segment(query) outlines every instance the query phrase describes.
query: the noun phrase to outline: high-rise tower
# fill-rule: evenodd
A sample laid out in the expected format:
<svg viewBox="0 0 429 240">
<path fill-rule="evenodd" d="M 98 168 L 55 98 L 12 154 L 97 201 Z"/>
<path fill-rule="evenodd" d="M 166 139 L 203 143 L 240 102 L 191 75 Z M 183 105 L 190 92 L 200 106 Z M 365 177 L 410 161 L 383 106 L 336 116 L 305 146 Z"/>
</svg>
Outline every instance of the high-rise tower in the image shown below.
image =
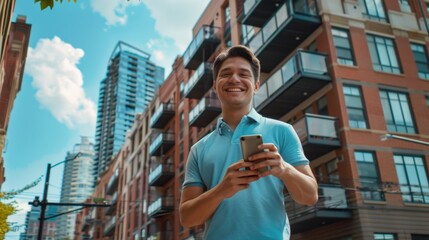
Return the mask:
<svg viewBox="0 0 429 240">
<path fill-rule="evenodd" d="M 108 64 L 107 76 L 101 82 L 100 86 L 95 145 L 96 157 L 95 161 L 98 177 L 103 173 L 111 158 L 120 148 L 124 141 L 126 131 L 133 125 L 135 114 L 144 110 L 151 100 L 154 95 L 157 88 L 162 84 L 164 76 L 164 69 L 155 65 L 150 59 L 150 55 L 143 51 L 123 42 L 118 42 L 112 54 Z"/>
<path fill-rule="evenodd" d="M 82 137 L 81 143 L 75 145 L 72 151 L 68 152 L 65 160 L 60 203 L 83 203 L 93 193 L 94 187 L 94 159 L 95 153 L 93 149 L 93 144 L 89 141 L 88 137 Z M 57 239 L 73 239 L 76 213 L 70 213 L 68 214 L 62 215 L 58 218 L 57 233 Z M 77 208 L 73 206 L 63 206 L 58 209 L 61 214 Z"/>
</svg>

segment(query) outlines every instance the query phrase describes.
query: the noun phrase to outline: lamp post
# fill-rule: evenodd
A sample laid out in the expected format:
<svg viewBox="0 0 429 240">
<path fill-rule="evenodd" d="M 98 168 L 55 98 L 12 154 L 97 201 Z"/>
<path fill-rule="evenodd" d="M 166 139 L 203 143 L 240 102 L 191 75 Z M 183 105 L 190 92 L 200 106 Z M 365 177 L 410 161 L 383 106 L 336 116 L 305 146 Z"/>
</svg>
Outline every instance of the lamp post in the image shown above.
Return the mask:
<svg viewBox="0 0 429 240">
<path fill-rule="evenodd" d="M 39 219 L 38 240 L 42 240 L 43 231 L 45 216 L 46 208 L 48 204 L 47 197 L 49 185 L 50 176 L 50 172 L 51 168 L 53 168 L 63 163 L 74 160 L 79 157 L 81 154 L 79 151 L 73 158 L 62 161 L 51 166 L 50 162 L 49 164 L 48 162 L 46 173 L 45 182 L 42 201 L 39 203 L 41 207 L 40 217 Z M 37 201 L 39 200 L 36 197 Z"/>
<path fill-rule="evenodd" d="M 427 142 L 415 139 L 410 138 L 397 135 L 391 134 L 383 134 L 385 135 L 381 135 L 380 139 L 381 141 L 385 141 L 390 138 L 397 139 L 401 140 L 415 143 L 424 145 L 429 146 L 429 142 Z"/>
</svg>

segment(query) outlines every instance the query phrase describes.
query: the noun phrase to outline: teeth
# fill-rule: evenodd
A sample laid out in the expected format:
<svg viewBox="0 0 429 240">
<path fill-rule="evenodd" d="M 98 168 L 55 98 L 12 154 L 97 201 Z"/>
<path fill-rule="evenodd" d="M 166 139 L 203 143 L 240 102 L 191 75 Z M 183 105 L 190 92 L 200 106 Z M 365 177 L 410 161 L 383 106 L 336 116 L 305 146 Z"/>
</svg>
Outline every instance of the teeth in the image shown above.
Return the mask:
<svg viewBox="0 0 429 240">
<path fill-rule="evenodd" d="M 239 88 L 233 88 L 229 89 L 226 89 L 227 92 L 239 92 L 243 91 Z"/>
</svg>

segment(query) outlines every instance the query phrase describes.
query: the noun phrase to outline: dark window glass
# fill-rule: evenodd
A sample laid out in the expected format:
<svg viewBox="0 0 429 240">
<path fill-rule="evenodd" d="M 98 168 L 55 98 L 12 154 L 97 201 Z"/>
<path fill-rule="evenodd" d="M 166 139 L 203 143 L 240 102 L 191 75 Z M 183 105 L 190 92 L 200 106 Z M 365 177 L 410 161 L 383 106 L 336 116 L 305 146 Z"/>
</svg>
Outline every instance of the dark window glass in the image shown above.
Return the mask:
<svg viewBox="0 0 429 240">
<path fill-rule="evenodd" d="M 334 28 L 332 30 L 333 38 L 336 50 L 337 57 L 337 61 L 339 64 L 350 65 L 355 65 L 354 57 L 352 52 L 352 48 L 350 43 L 348 31 L 340 29 Z"/>
<path fill-rule="evenodd" d="M 429 62 L 427 57 L 427 53 L 426 49 L 424 45 L 412 43 L 411 47 L 414 57 L 418 70 L 418 74 L 420 78 L 429 80 Z"/>
<path fill-rule="evenodd" d="M 360 5 L 363 16 L 364 16 L 369 19 L 374 20 L 385 22 L 387 22 L 386 14 L 385 13 L 382 0 L 359 0 Z"/>
<path fill-rule="evenodd" d="M 408 101 L 408 98 L 406 94 L 397 92 L 381 90 L 380 95 L 382 105 L 385 119 L 386 121 L 388 131 L 398 132 L 411 133 L 417 133 L 414 127 L 414 123 Z"/>
<path fill-rule="evenodd" d="M 372 35 L 368 34 L 367 37 L 368 45 L 374 69 L 378 71 L 390 72 L 398 74 L 401 73 L 401 70 L 397 59 L 395 47 L 393 40 L 388 38 Z"/>
<path fill-rule="evenodd" d="M 381 187 L 380 180 L 376 163 L 374 159 L 374 153 L 368 152 L 356 151 L 354 155 L 355 155 L 355 160 L 357 164 L 359 177 L 361 188 L 361 192 L 363 199 L 369 200 L 384 201 L 384 194 L 380 191 Z"/>
<path fill-rule="evenodd" d="M 397 239 L 396 234 L 390 233 L 374 233 L 374 240 L 395 240 Z"/>
<path fill-rule="evenodd" d="M 421 203 L 429 204 L 429 184 L 422 156 L 404 155 L 394 154 L 394 160 L 398 177 L 403 200 L 404 202 Z"/>
<path fill-rule="evenodd" d="M 352 86 L 347 86 L 346 84 L 343 88 L 343 89 L 347 111 L 349 119 L 349 124 L 351 128 L 361 128 L 366 129 L 367 127 L 367 122 L 365 114 L 365 110 L 362 101 L 360 88 Z"/>
</svg>

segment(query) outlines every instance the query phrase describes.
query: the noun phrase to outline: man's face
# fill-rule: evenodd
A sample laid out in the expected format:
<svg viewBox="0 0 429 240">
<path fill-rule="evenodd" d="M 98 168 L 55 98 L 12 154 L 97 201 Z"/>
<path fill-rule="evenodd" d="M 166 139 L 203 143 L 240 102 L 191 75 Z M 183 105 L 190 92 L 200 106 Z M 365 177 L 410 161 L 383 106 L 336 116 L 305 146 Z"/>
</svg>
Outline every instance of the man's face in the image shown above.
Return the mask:
<svg viewBox="0 0 429 240">
<path fill-rule="evenodd" d="M 224 107 L 231 107 L 235 108 L 248 107 L 250 110 L 250 105 L 252 101 L 253 96 L 255 92 L 259 87 L 259 80 L 255 83 L 254 75 L 253 74 L 250 63 L 243 58 L 239 57 L 233 57 L 226 60 L 221 66 L 217 77 L 214 82 L 214 89 L 219 99 Z"/>
</svg>

